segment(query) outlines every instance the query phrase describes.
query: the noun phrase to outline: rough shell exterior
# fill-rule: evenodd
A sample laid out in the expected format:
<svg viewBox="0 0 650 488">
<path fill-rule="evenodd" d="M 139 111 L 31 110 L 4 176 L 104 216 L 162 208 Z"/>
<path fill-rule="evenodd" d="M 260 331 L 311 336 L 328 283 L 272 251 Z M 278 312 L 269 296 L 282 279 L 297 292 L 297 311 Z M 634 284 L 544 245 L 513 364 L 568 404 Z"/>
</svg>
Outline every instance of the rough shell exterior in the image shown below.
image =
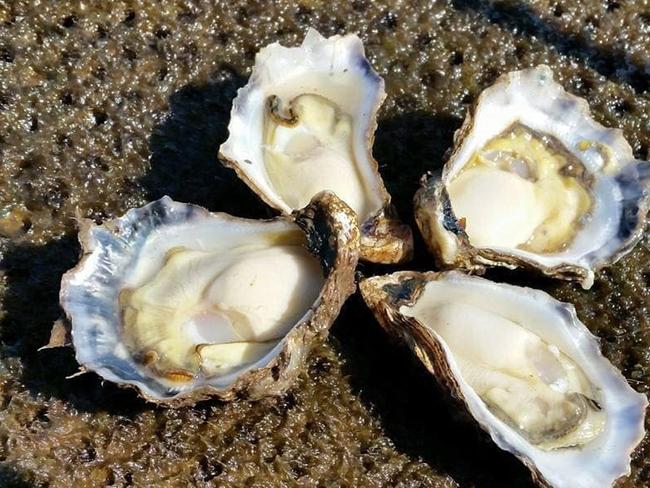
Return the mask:
<svg viewBox="0 0 650 488">
<path fill-rule="evenodd" d="M 509 73 L 500 77 L 497 82 L 481 94 L 459 130 L 454 135 L 454 147 L 441 173 L 424 176 L 420 188 L 414 198 L 415 215 L 418 226 L 430 251 L 434 256 L 438 265 L 444 268 L 462 268 L 478 274 L 483 274 L 488 266 L 523 267 L 538 270 L 548 276 L 566 280 L 579 281 L 585 290 L 592 286 L 595 274 L 598 270 L 615 262 L 631 250 L 642 237 L 650 204 L 650 162 L 635 160 L 630 146 L 619 129 L 605 128 L 592 119 L 588 103 L 583 99 L 566 92 L 554 81 L 551 69 L 544 65 L 534 68 Z M 504 90 L 526 78 L 543 79 L 547 89 L 553 90 L 547 97 L 550 110 L 562 110 L 573 124 L 581 124 L 600 141 L 604 142 L 620 165 L 620 169 L 615 178 L 621 190 L 622 207 L 616 232 L 606 244 L 589 252 L 548 263 L 543 256 L 486 248 L 479 248 L 472 245 L 462 223 L 454 213 L 446 187 L 446 183 L 451 167 L 462 148 L 464 142 L 474 129 L 477 113 L 488 98 L 497 90 Z M 531 98 L 544 98 L 534 94 Z"/>
<path fill-rule="evenodd" d="M 265 95 L 260 96 L 260 92 L 265 93 L 276 82 L 267 66 L 276 63 L 286 65 L 285 69 L 278 71 L 295 71 L 298 75 L 306 71 L 315 71 L 327 61 L 325 68 L 332 69 L 331 59 L 336 59 L 336 68 L 361 71 L 369 86 L 367 95 L 373 97 L 370 113 L 364 115 L 365 123 L 366 159 L 377 178 L 379 196 L 383 202 L 383 207 L 364 222 L 359 222 L 361 229 L 361 259 L 378 263 L 398 263 L 410 261 L 413 255 L 413 238 L 411 228 L 399 219 L 379 173 L 378 163 L 371 154 L 377 126 L 377 113 L 386 95 L 383 80 L 366 60 L 362 41 L 355 35 L 324 37 L 310 28 L 301 46 L 290 48 L 274 43 L 262 49 L 257 55 L 248 84 L 239 90 L 232 107 L 229 129 L 229 138 L 220 148 L 219 157 L 223 164 L 231 169 L 268 205 L 284 213 L 288 211 L 288 205 L 258 182 L 258 178 L 250 168 L 259 161 L 252 162 L 249 154 L 243 152 L 249 149 L 248 134 L 257 123 L 249 120 L 248 114 L 257 110 Z M 246 139 L 246 144 L 240 145 L 236 142 L 240 138 Z"/>
<path fill-rule="evenodd" d="M 433 333 L 416 319 L 400 313 L 400 307 L 415 304 L 423 291 L 426 283 L 451 277 L 461 277 L 465 275 L 457 271 L 443 272 L 421 272 L 401 271 L 388 275 L 371 277 L 360 282 L 359 286 L 362 296 L 384 330 L 394 337 L 405 342 L 427 369 L 446 390 L 465 407 L 467 413 L 471 416 L 470 400 L 463 395 L 459 382 L 455 377 L 441 342 Z M 615 463 L 613 469 L 620 479 L 630 474 L 629 462 L 632 450 L 638 445 L 644 435 L 644 416 L 648 403 L 645 396 L 632 392 L 632 411 L 626 412 L 630 417 L 629 434 L 635 439 L 626 446 L 625 452 L 613 451 L 606 446 L 602 455 L 620 456 L 620 463 Z M 555 486 L 545 478 L 529 455 L 514 448 L 504 434 L 483 419 L 475 418 L 479 425 L 488 432 L 497 445 L 515 455 L 530 471 L 535 482 L 541 487 L 551 488 Z M 536 294 L 538 299 L 548 299 L 558 306 L 563 316 L 572 321 L 579 322 L 573 306 L 556 300 L 538 290 L 521 288 L 523 291 Z M 600 361 L 606 361 L 602 356 L 596 338 L 588 332 L 575 342 L 582 342 L 591 353 L 596 353 Z M 626 379 L 608 363 L 614 372 L 618 383 L 622 381 L 628 389 Z M 474 280 L 489 282 L 482 278 L 465 276 Z"/>
<path fill-rule="evenodd" d="M 257 399 L 267 396 L 280 394 L 287 390 L 300 372 L 309 353 L 315 344 L 324 340 L 343 303 L 356 289 L 354 274 L 359 255 L 360 237 L 354 212 L 333 194 L 324 191 L 314 197 L 310 204 L 290 217 L 279 217 L 271 221 L 251 221 L 220 213 L 211 213 L 201 207 L 173 202 L 168 196 L 140 208 L 131 210 L 124 216 L 98 226 L 86 220 L 80 222 L 79 239 L 82 247 L 83 255 L 79 264 L 64 275 L 61 283 L 60 300 L 70 325 L 77 358 L 82 371 L 94 371 L 104 378 L 123 386 L 136 388 L 140 395 L 149 401 L 175 407 L 191 404 L 212 397 L 228 400 L 239 398 Z M 278 221 L 294 222 L 303 229 L 306 235 L 310 252 L 319 257 L 326 276 L 325 282 L 318 298 L 304 318 L 280 341 L 282 345 L 277 355 L 264 366 L 246 371 L 226 388 L 216 388 L 207 384 L 181 394 L 170 394 L 162 398 L 142 387 L 142 381 L 154 381 L 133 370 L 133 364 L 111 364 L 111 357 L 93 357 L 92 344 L 75 341 L 82 329 L 94 326 L 91 321 L 81 320 L 72 312 L 72 301 L 86 299 L 101 322 L 119 325 L 117 318 L 110 315 L 111 309 L 102 311 L 102 283 L 110 283 L 110 274 L 120 270 L 105 269 L 88 270 L 89 257 L 100 252 L 107 256 L 124 246 L 128 250 L 129 240 L 134 238 L 152 222 L 156 225 L 162 225 L 180 211 L 187 218 L 193 214 L 233 222 L 257 222 L 261 225 Z M 131 368 L 129 380 L 124 379 L 125 368 Z M 86 278 L 81 284 L 75 282 L 81 274 Z"/>
</svg>

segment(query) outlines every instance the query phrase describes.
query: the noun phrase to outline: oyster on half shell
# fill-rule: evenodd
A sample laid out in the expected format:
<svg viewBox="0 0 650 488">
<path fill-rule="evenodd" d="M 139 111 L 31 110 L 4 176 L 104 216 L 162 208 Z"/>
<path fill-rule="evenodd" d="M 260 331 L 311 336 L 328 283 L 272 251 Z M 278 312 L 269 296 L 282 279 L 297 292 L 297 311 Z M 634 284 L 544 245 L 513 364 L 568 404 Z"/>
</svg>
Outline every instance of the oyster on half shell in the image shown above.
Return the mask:
<svg viewBox="0 0 650 488">
<path fill-rule="evenodd" d="M 384 83 L 365 58 L 362 42 L 356 35 L 324 37 L 310 28 L 301 46 L 292 48 L 271 44 L 258 52 L 249 83 L 239 91 L 232 108 L 228 140 L 220 147 L 220 159 L 231 168 L 268 204 L 284 213 L 289 213 L 304 206 L 318 191 L 327 190 L 334 192 L 356 212 L 361 229 L 361 257 L 369 261 L 385 263 L 403 262 L 412 256 L 412 236 L 410 228 L 398 220 L 372 154 L 377 112 L 385 96 Z"/>
<path fill-rule="evenodd" d="M 622 375 L 601 354 L 598 341 L 579 320 L 573 306 L 556 300 L 542 291 L 494 282 L 455 271 L 439 273 L 401 272 L 362 280 L 360 287 L 363 297 L 386 331 L 406 341 L 429 371 L 464 404 L 470 414 L 501 448 L 514 454 L 529 468 L 539 485 L 558 488 L 610 488 L 616 480 L 630 473 L 630 455 L 644 436 L 644 415 L 648 403 L 645 396 L 633 390 Z"/>
<path fill-rule="evenodd" d="M 147 400 L 178 406 L 214 396 L 229 400 L 237 396 L 256 398 L 283 392 L 297 375 L 314 342 L 323 340 L 346 298 L 355 290 L 354 273 L 359 253 L 359 233 L 354 212 L 332 193 L 322 192 L 294 216 L 267 221 L 249 220 L 211 212 L 197 206 L 175 202 L 165 197 L 100 226 L 84 222 L 79 233 L 84 255 L 79 265 L 64 275 L 60 292 L 62 306 L 69 319 L 76 356 L 82 367 L 118 384 L 136 387 Z"/>
<path fill-rule="evenodd" d="M 455 136 L 455 146 L 441 174 L 424 181 L 415 198 L 416 219 L 427 244 L 443 267 L 460 267 L 480 273 L 490 265 L 533 267 L 550 276 L 580 281 L 584 289 L 592 286 L 595 271 L 615 261 L 631 249 L 642 236 L 649 205 L 650 163 L 635 159 L 620 130 L 605 128 L 591 118 L 587 102 L 566 92 L 554 81 L 551 68 L 540 66 L 506 74 L 481 94 L 475 107 Z"/>
</svg>

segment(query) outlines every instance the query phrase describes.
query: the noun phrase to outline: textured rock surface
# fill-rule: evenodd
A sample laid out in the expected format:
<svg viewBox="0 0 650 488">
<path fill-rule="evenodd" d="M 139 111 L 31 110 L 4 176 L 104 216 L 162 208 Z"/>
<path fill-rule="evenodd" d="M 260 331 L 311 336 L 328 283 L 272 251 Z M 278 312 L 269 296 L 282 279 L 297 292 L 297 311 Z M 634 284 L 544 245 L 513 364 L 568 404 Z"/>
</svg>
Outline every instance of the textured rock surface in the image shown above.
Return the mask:
<svg viewBox="0 0 650 488">
<path fill-rule="evenodd" d="M 301 380 L 287 397 L 254 403 L 211 403 L 174 411 L 155 408 L 91 374 L 66 380 L 77 368 L 70 350 L 36 350 L 47 341 L 51 324 L 59 315 L 57 297 L 60 275 L 76 261 L 78 250 L 74 233 L 74 213 L 100 220 L 164 195 L 242 216 L 265 217 L 272 215 L 234 176 L 216 163 L 216 150 L 225 138 L 231 99 L 247 78 L 256 50 L 272 41 L 296 45 L 310 24 L 326 35 L 356 31 L 363 38 L 372 64 L 385 77 L 389 96 L 381 112 L 375 150 L 386 182 L 404 218 L 411 216 L 410 201 L 422 172 L 439 167 L 468 106 L 502 72 L 547 62 L 567 89 L 587 99 L 600 122 L 623 129 L 638 157 L 646 157 L 650 146 L 650 4 L 620 0 L 493 2 L 474 0 L 390 2 L 312 0 L 301 2 L 222 2 L 215 6 L 181 1 L 149 5 L 145 2 L 48 2 L 32 6 L 22 1 L 0 2 L 0 339 L 0 486 L 252 486 L 425 486 L 531 487 L 528 472 L 462 418 L 407 351 L 387 340 L 357 296 L 348 303 L 333 330 L 333 338 L 315 354 Z M 631 255 L 600 276 L 590 292 L 520 273 L 494 272 L 491 277 L 545 288 L 561 299 L 575 302 L 582 320 L 602 339 L 604 351 L 640 392 L 650 388 L 650 243 L 646 238 Z M 650 485 L 649 443 L 644 442 L 634 459 L 632 476 L 623 487 Z M 432 267 L 419 241 L 414 269 Z M 370 274 L 388 269 L 365 265 L 360 272 Z"/>
</svg>

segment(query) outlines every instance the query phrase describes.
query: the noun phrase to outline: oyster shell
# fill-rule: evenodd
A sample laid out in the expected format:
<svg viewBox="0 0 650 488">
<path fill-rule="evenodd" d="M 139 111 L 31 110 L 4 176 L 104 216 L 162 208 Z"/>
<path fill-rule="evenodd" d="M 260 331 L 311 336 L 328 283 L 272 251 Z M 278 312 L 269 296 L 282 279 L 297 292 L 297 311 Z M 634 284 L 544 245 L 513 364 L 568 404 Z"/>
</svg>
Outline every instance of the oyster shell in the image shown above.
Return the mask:
<svg viewBox="0 0 650 488">
<path fill-rule="evenodd" d="M 386 331 L 405 340 L 425 366 L 455 397 L 462 401 L 470 414 L 501 448 L 514 454 L 529 468 L 539 485 L 560 488 L 609 488 L 617 479 L 630 473 L 630 454 L 644 436 L 644 415 L 648 403 L 646 397 L 632 389 L 621 374 L 601 354 L 597 340 L 578 319 L 573 306 L 556 300 L 542 291 L 498 283 L 452 271 L 440 273 L 399 272 L 362 281 L 360 287 L 364 299 Z"/>
<path fill-rule="evenodd" d="M 635 159 L 620 130 L 605 128 L 591 118 L 587 102 L 566 92 L 553 79 L 552 71 L 546 65 L 506 74 L 481 94 L 475 107 L 455 136 L 455 146 L 440 176 L 425 180 L 415 197 L 416 219 L 426 242 L 442 267 L 460 267 L 476 272 L 483 272 L 486 266 L 499 265 L 510 267 L 526 266 L 538 269 L 550 276 L 579 281 L 585 289 L 592 285 L 595 271 L 613 262 L 632 249 L 642 235 L 649 206 L 650 163 Z"/>
<path fill-rule="evenodd" d="M 256 398 L 280 393 L 291 386 L 314 342 L 323 340 L 346 298 L 355 290 L 354 274 L 359 252 L 359 233 L 354 212 L 330 192 L 316 195 L 309 205 L 292 216 L 266 221 L 248 220 L 210 212 L 198 206 L 174 202 L 168 196 L 99 226 L 84 222 L 79 233 L 84 255 L 79 265 L 63 276 L 60 295 L 62 306 L 69 320 L 77 359 L 85 370 L 93 370 L 107 380 L 137 388 L 146 399 L 176 406 L 215 396 L 225 399 L 240 397 Z"/>
<path fill-rule="evenodd" d="M 361 257 L 369 261 L 387 263 L 403 262 L 412 256 L 412 236 L 410 228 L 399 221 L 392 206 L 371 151 L 376 127 L 377 112 L 385 96 L 384 83 L 366 60 L 361 40 L 356 35 L 334 36 L 326 39 L 310 28 L 301 46 L 293 48 L 272 44 L 258 52 L 249 83 L 239 91 L 232 108 L 228 140 L 220 147 L 220 158 L 225 165 L 230 167 L 269 205 L 287 214 L 304 206 L 314 194 L 322 190 L 333 191 L 356 212 L 361 228 Z"/>
</svg>

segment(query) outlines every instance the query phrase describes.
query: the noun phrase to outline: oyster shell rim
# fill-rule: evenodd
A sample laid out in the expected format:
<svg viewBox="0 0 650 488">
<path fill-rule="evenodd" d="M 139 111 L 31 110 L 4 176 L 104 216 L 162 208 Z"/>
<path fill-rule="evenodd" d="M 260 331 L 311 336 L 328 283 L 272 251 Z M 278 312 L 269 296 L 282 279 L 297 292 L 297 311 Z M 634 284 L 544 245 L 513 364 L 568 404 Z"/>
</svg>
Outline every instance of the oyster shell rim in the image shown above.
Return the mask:
<svg viewBox="0 0 650 488">
<path fill-rule="evenodd" d="M 552 69 L 544 63 L 536 66 L 503 74 L 479 95 L 468 111 L 460 128 L 454 132 L 452 147 L 445 153 L 443 169 L 423 175 L 420 185 L 413 198 L 415 219 L 427 247 L 438 266 L 444 269 L 460 268 L 478 274 L 484 274 L 489 266 L 501 266 L 511 269 L 520 267 L 538 271 L 546 276 L 571 281 L 578 281 L 585 290 L 592 287 L 596 272 L 616 262 L 632 250 L 642 237 L 647 224 L 646 217 L 650 211 L 650 162 L 635 159 L 621 128 L 605 127 L 593 118 L 587 100 L 566 90 L 554 78 Z M 446 187 L 446 180 L 451 169 L 450 164 L 461 150 L 463 140 L 472 132 L 479 107 L 495 88 L 509 85 L 519 74 L 538 71 L 562 89 L 563 96 L 572 102 L 580 113 L 620 145 L 624 152 L 626 166 L 635 162 L 648 174 L 638 178 L 643 193 L 638 200 L 637 219 L 634 227 L 612 254 L 581 264 L 577 262 L 564 262 L 560 264 L 547 266 L 539 260 L 528 258 L 518 253 L 516 248 L 511 250 L 498 250 L 491 247 L 477 247 L 472 245 L 459 220 L 454 213 Z M 454 241 L 455 249 L 452 256 L 445 256 L 440 243 L 445 237 Z M 435 236 L 444 233 L 443 237 Z"/>
<path fill-rule="evenodd" d="M 414 250 L 413 233 L 411 227 L 400 219 L 394 206 L 391 202 L 391 196 L 387 190 L 379 169 L 379 164 L 372 152 L 378 126 L 378 112 L 387 96 L 384 80 L 371 65 L 365 55 L 365 49 L 361 40 L 356 34 L 334 35 L 326 38 L 315 29 L 310 27 L 300 45 L 288 47 L 276 42 L 265 46 L 257 52 L 251 74 L 246 84 L 238 89 L 232 104 L 228 128 L 228 138 L 219 146 L 218 159 L 224 166 L 234 170 L 237 176 L 267 205 L 286 216 L 286 211 L 264 192 L 245 170 L 246 160 L 240 161 L 225 154 L 227 152 L 232 155 L 234 151 L 229 148 L 233 134 L 231 130 L 232 122 L 238 115 L 245 101 L 254 91 L 255 85 L 263 83 L 257 79 L 262 77 L 260 73 L 266 57 L 270 57 L 271 50 L 280 48 L 287 51 L 300 50 L 315 42 L 336 42 L 349 39 L 355 43 L 353 47 L 359 56 L 359 64 L 364 71 L 378 86 L 377 93 L 371 111 L 365 116 L 368 122 L 365 134 L 365 152 L 372 171 L 377 177 L 379 196 L 382 202 L 382 207 L 359 224 L 361 229 L 361 260 L 383 264 L 401 264 L 409 261 L 413 258 Z"/>
<path fill-rule="evenodd" d="M 166 196 L 140 207 L 131 209 L 121 216 L 104 222 L 98 226 L 88 219 L 79 220 L 79 241 L 81 245 L 81 256 L 79 262 L 62 276 L 59 301 L 70 329 L 75 356 L 82 372 L 93 371 L 104 380 L 110 381 L 119 387 L 136 390 L 137 394 L 148 402 L 174 408 L 186 406 L 215 397 L 225 401 L 241 398 L 254 400 L 269 396 L 280 395 L 291 387 L 304 367 L 307 357 L 315 345 L 325 339 L 343 304 L 356 290 L 355 273 L 360 247 L 360 236 L 355 213 L 333 193 L 325 191 L 314 196 L 309 204 L 303 209 L 271 219 L 251 219 L 236 217 L 223 212 L 211 212 L 199 205 L 178 203 Z M 116 235 L 119 230 L 118 223 L 131 212 L 139 212 L 155 203 L 186 205 L 206 216 L 210 216 L 229 222 L 249 222 L 259 224 L 278 222 L 296 223 L 306 235 L 308 250 L 317 257 L 327 274 L 318 297 L 304 315 L 277 344 L 283 346 L 266 365 L 246 370 L 225 388 L 217 388 L 206 383 L 190 390 L 159 398 L 152 395 L 136 381 L 119 382 L 107 377 L 103 371 L 105 367 L 89 364 L 79 360 L 74 340 L 75 323 L 66 306 L 69 287 L 75 275 L 83 270 L 95 247 L 91 231 L 96 228 L 102 228 Z"/>
<path fill-rule="evenodd" d="M 624 455 L 625 466 L 609 486 L 616 486 L 617 482 L 631 474 L 631 455 L 638 449 L 645 436 L 645 417 L 648 406 L 648 397 L 631 387 L 626 377 L 602 353 L 598 337 L 589 331 L 580 320 L 572 303 L 559 301 L 542 290 L 494 281 L 459 270 L 448 271 L 398 271 L 393 273 L 365 278 L 360 281 L 359 288 L 364 301 L 386 333 L 406 344 L 426 369 L 450 396 L 462 405 L 467 415 L 489 435 L 493 443 L 518 459 L 528 468 L 535 483 L 544 488 L 556 488 L 537 468 L 534 459 L 513 448 L 486 422 L 475 417 L 471 412 L 469 401 L 463 394 L 460 386 L 450 366 L 441 341 L 425 326 L 414 317 L 404 315 L 399 311 L 400 307 L 414 304 L 419 298 L 428 282 L 442 280 L 449 276 L 477 280 L 511 288 L 517 288 L 529 293 L 544 295 L 559 307 L 561 313 L 567 314 L 573 324 L 578 324 L 584 327 L 589 346 L 608 364 L 614 374 L 619 377 L 637 398 L 639 409 L 638 427 L 634 441 L 630 443 Z"/>
</svg>

